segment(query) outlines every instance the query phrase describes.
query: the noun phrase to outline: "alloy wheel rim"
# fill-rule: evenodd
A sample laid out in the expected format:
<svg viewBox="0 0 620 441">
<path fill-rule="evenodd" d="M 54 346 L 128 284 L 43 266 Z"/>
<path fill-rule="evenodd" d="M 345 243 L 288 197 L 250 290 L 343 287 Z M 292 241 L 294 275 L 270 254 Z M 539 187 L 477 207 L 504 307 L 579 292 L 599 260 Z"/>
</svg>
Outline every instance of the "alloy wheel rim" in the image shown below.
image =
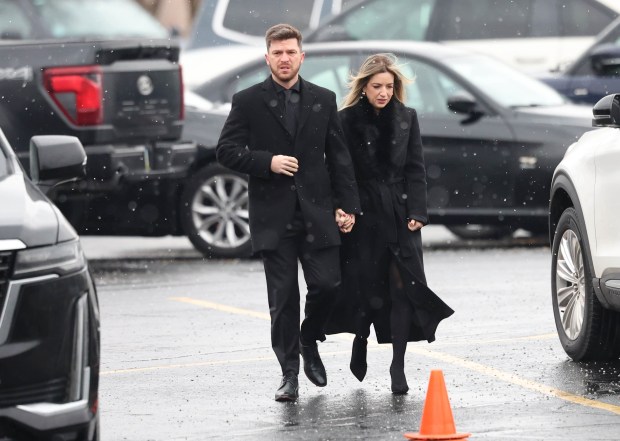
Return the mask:
<svg viewBox="0 0 620 441">
<path fill-rule="evenodd" d="M 248 194 L 248 186 L 247 181 L 236 175 L 223 175 L 214 176 L 205 181 L 198 189 L 193 199 L 191 209 L 193 223 L 197 233 L 206 243 L 217 248 L 232 249 L 242 246 L 250 240 Z"/>
<path fill-rule="evenodd" d="M 556 298 L 561 324 L 566 335 L 569 339 L 574 340 L 578 337 L 582 329 L 585 312 L 585 271 L 583 261 L 583 255 L 579 239 L 573 230 L 569 229 L 563 233 L 557 255 L 556 276 Z"/>
</svg>

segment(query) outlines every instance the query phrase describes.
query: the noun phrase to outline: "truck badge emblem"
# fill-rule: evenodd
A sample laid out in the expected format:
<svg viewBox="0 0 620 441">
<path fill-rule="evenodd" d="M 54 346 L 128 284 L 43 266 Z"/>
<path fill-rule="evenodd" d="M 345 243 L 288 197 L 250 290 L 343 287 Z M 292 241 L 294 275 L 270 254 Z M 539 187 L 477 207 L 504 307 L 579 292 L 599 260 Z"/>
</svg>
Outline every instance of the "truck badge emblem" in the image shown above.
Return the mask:
<svg viewBox="0 0 620 441">
<path fill-rule="evenodd" d="M 137 87 L 140 94 L 144 96 L 148 96 L 149 95 L 153 92 L 154 88 L 152 80 L 146 75 L 142 75 L 138 78 L 137 83 Z"/>
</svg>

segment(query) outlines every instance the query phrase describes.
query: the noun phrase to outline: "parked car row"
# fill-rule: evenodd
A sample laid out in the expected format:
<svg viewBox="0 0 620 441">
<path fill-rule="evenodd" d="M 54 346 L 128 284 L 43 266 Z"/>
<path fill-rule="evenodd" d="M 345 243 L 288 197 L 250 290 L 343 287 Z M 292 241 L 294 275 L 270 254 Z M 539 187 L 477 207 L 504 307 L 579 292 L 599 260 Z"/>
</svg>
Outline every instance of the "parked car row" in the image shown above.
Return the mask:
<svg viewBox="0 0 620 441">
<path fill-rule="evenodd" d="M 420 121 L 428 178 L 429 211 L 431 222 L 446 225 L 460 237 L 501 237 L 509 234 L 517 228 L 525 228 L 537 233 L 546 233 L 548 196 L 552 173 L 568 146 L 590 127 L 589 110 L 581 106 L 572 105 L 551 88 L 487 56 L 435 43 L 391 42 L 345 42 L 304 46 L 306 55 L 302 69 L 303 78 L 335 91 L 338 99 L 344 98 L 349 73 L 355 70 L 370 53 L 395 52 L 406 75 L 416 79 L 407 87 L 408 99 L 406 104 L 417 109 Z M 234 93 L 264 79 L 269 73 L 262 56 L 258 57 L 235 71 L 235 75 L 221 74 L 195 89 L 196 93 L 216 104 L 228 105 Z M 245 200 L 245 195 L 235 193 L 238 199 Z M 217 207 L 217 201 L 211 201 L 212 210 Z M 222 216 L 221 222 L 234 222 Z M 473 224 L 485 226 L 472 228 Z"/>
</svg>

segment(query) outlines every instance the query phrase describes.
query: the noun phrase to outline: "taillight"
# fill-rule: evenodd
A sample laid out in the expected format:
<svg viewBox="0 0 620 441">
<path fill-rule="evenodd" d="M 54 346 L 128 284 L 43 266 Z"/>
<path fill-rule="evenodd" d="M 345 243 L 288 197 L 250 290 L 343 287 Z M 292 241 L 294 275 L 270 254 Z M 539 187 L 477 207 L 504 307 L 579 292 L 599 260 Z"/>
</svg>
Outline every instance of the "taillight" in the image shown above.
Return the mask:
<svg viewBox="0 0 620 441">
<path fill-rule="evenodd" d="M 102 88 L 102 71 L 100 66 L 78 66 L 74 67 L 46 68 L 43 72 L 44 86 L 63 114 L 75 124 L 81 126 L 100 125 L 103 121 Z"/>
</svg>

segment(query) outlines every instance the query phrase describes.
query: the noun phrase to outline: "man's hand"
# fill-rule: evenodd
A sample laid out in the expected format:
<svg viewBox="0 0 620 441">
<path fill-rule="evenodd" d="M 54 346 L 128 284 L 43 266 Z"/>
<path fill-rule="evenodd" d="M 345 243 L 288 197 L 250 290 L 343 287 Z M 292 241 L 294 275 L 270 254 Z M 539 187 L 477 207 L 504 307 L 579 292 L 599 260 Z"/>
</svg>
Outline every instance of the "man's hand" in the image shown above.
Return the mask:
<svg viewBox="0 0 620 441">
<path fill-rule="evenodd" d="M 410 231 L 414 231 L 419 230 L 424 226 L 424 224 L 416 220 L 412 219 L 410 221 L 409 219 L 407 226 Z"/>
<path fill-rule="evenodd" d="M 282 155 L 273 155 L 271 163 L 271 171 L 278 174 L 283 174 L 289 176 L 291 176 L 298 171 L 298 161 L 295 157 Z"/>
<path fill-rule="evenodd" d="M 335 215 L 336 222 L 341 232 L 346 233 L 351 231 L 355 223 L 355 214 L 347 214 L 340 208 L 336 210 Z"/>
</svg>

